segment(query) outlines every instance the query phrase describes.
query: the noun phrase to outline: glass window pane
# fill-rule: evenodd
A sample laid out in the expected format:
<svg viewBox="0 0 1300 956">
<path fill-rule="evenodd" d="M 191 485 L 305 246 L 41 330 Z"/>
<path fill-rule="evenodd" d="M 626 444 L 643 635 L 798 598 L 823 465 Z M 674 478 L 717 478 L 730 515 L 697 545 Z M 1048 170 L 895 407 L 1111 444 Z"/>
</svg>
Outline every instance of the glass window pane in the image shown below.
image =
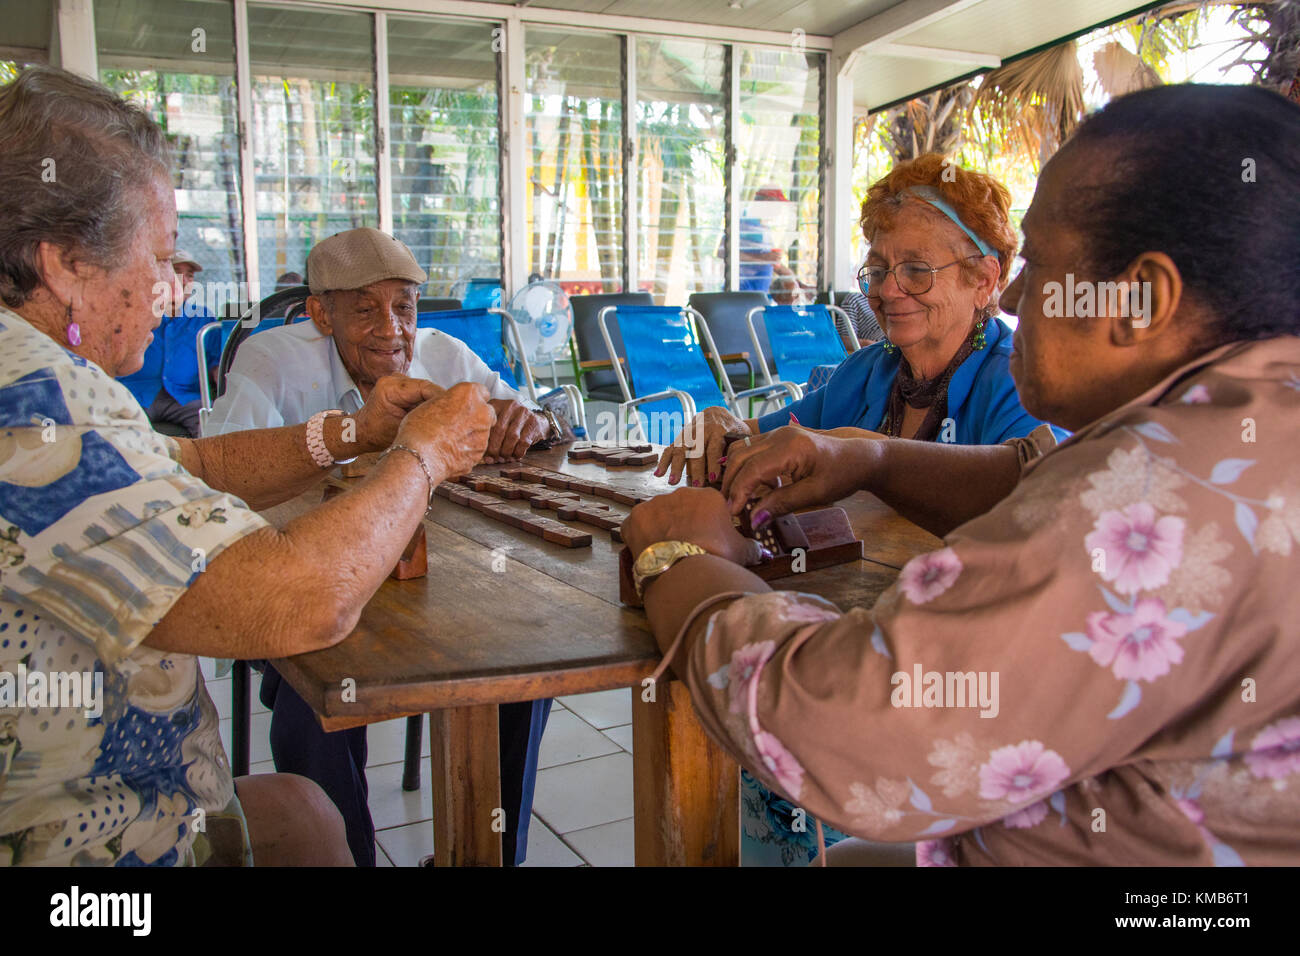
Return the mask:
<svg viewBox="0 0 1300 956">
<path fill-rule="evenodd" d="M 53 0 L 0 0 L 0 22 L 4 26 L 0 33 L 0 85 L 15 77 L 18 70 L 25 65 L 49 63 L 49 50 L 51 35 Z"/>
<path fill-rule="evenodd" d="M 239 178 L 238 131 L 231 4 L 226 0 L 97 0 L 94 10 L 100 81 L 143 107 L 163 126 L 172 149 L 179 223 L 178 246 L 196 257 L 203 267 L 202 305 L 218 314 L 226 301 L 244 301 L 247 292 L 238 286 L 245 280 Z"/>
<path fill-rule="evenodd" d="M 526 113 L 528 182 L 526 215 L 529 271 L 556 280 L 571 294 L 623 291 L 622 158 L 621 43 L 618 37 L 530 29 L 526 31 L 527 108 Z"/>
<path fill-rule="evenodd" d="M 390 127 L 394 229 L 430 275 L 425 295 L 448 296 L 458 280 L 479 277 L 501 278 L 501 230 L 499 198 L 497 55 L 493 48 L 495 24 L 389 18 Z"/>
<path fill-rule="evenodd" d="M 276 277 L 287 271 L 303 273 L 307 254 L 314 243 L 337 232 L 363 226 L 378 227 L 373 74 L 373 17 L 365 14 L 251 4 L 248 11 L 253 101 L 252 139 L 255 165 L 260 284 L 264 295 L 274 288 Z"/>
<path fill-rule="evenodd" d="M 736 128 L 741 226 L 740 231 L 740 287 L 769 292 L 777 302 L 811 301 L 818 288 L 819 222 L 820 55 L 806 55 L 790 49 L 737 47 L 736 53 L 739 65 L 739 111 Z"/>
<path fill-rule="evenodd" d="M 721 291 L 726 281 L 722 242 L 725 220 L 725 118 L 728 96 L 724 88 L 725 48 L 722 43 L 694 40 L 637 37 L 637 132 L 639 147 L 639 186 L 638 273 L 642 288 L 652 291 L 660 304 L 684 304 L 689 293 Z"/>
</svg>

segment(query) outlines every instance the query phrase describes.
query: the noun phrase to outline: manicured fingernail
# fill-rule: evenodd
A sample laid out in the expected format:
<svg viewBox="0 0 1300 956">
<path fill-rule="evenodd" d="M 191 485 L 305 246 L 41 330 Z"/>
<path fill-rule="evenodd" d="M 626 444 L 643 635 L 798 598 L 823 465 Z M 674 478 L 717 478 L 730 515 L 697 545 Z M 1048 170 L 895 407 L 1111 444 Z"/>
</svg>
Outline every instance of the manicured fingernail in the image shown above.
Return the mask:
<svg viewBox="0 0 1300 956">
<path fill-rule="evenodd" d="M 657 468 L 654 473 L 653 473 L 655 477 L 661 477 L 663 474 L 663 468 Z"/>
<path fill-rule="evenodd" d="M 715 482 L 717 478 L 716 473 L 710 471 L 709 478 L 709 482 Z"/>
<path fill-rule="evenodd" d="M 698 479 L 692 479 L 690 483 L 692 487 L 699 487 L 702 485 L 702 481 Z"/>
<path fill-rule="evenodd" d="M 720 466 L 725 464 L 728 460 L 726 456 L 718 458 L 718 463 Z"/>
<path fill-rule="evenodd" d="M 751 525 L 756 528 L 763 526 L 771 520 L 771 513 L 765 510 L 757 512 L 752 516 Z"/>
<path fill-rule="evenodd" d="M 799 424 L 798 418 L 791 412 L 789 416 L 791 424 Z"/>
</svg>

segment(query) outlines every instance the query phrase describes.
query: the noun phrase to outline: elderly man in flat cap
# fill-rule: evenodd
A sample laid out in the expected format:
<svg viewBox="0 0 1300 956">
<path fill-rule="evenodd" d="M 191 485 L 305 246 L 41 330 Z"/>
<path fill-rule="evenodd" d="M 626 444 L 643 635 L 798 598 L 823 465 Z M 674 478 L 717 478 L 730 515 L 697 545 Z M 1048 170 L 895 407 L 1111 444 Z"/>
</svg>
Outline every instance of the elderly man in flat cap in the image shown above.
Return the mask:
<svg viewBox="0 0 1300 956">
<path fill-rule="evenodd" d="M 171 259 L 177 281 L 159 295 L 155 314 L 160 314 L 161 320 L 146 350 L 142 369 L 120 379 L 141 405 L 154 426 L 172 434 L 193 438 L 200 438 L 199 417 L 200 402 L 199 377 L 209 371 L 198 369 L 196 340 L 199 330 L 214 319 L 197 298 L 191 298 L 195 285 L 195 275 L 204 268 L 191 254 L 178 249 Z"/>
<path fill-rule="evenodd" d="M 551 433 L 551 423 L 459 340 L 440 331 L 416 328 L 417 293 L 427 277 L 404 243 L 376 229 L 361 228 L 337 234 L 317 243 L 307 258 L 308 312 L 311 320 L 258 333 L 242 343 L 227 377 L 226 392 L 215 402 L 207 427 L 208 434 L 300 423 L 322 413 L 358 411 L 378 378 L 395 373 L 428 380 L 446 389 L 464 380 L 486 386 L 497 415 L 484 460 L 516 459 Z M 309 705 L 268 665 L 262 678 L 261 700 L 272 711 L 271 748 L 277 771 L 303 774 L 318 783 L 334 801 L 344 818 L 354 858 L 358 866 L 375 865 L 374 829 L 368 806 L 366 727 L 329 733 L 322 731 Z M 550 699 L 502 705 L 499 709 L 502 801 L 506 814 L 502 856 L 507 865 L 524 862 L 540 742 L 551 705 Z"/>
</svg>

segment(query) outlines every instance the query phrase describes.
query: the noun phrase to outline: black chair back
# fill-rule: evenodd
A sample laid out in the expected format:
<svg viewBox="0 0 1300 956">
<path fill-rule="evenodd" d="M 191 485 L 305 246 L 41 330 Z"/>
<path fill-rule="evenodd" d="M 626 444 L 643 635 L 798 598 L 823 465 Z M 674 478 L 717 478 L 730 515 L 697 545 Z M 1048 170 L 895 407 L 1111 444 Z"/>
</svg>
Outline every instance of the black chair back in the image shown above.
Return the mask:
<svg viewBox="0 0 1300 956">
<path fill-rule="evenodd" d="M 421 297 L 417 303 L 417 313 L 423 313 L 441 311 L 453 311 L 462 309 L 461 299 L 450 297 Z"/>
<path fill-rule="evenodd" d="M 574 335 L 580 361 L 601 361 L 610 359 L 597 319 L 600 311 L 609 306 L 633 305 L 638 306 L 654 306 L 653 296 L 648 292 L 572 295 L 569 300 L 573 309 L 574 323 Z M 623 401 L 616 376 L 612 368 L 585 372 L 582 378 L 582 387 L 590 397 Z M 611 338 L 620 357 L 626 357 L 616 322 L 610 324 Z"/>
<path fill-rule="evenodd" d="M 688 304 L 701 313 L 708 325 L 716 345 L 722 355 L 749 353 L 757 384 L 762 384 L 762 372 L 750 338 L 746 317 L 750 310 L 771 304 L 764 293 L 753 291 L 732 291 L 712 293 L 696 293 L 689 296 Z M 725 367 L 728 375 L 734 383 L 744 382 L 744 388 L 748 388 L 749 366 L 739 362 L 728 362 Z M 771 351 L 763 324 L 760 320 L 756 325 L 759 340 L 770 368 L 774 371 L 771 361 Z"/>
<path fill-rule="evenodd" d="M 251 335 L 263 327 L 259 324 L 267 319 L 284 318 L 284 324 L 290 324 L 305 313 L 307 299 L 311 293 L 306 284 L 275 292 L 244 312 L 235 326 L 225 344 L 218 367 L 214 400 L 225 392 L 227 376 L 239 346 Z M 252 323 L 255 316 L 259 319 L 259 323 Z"/>
</svg>

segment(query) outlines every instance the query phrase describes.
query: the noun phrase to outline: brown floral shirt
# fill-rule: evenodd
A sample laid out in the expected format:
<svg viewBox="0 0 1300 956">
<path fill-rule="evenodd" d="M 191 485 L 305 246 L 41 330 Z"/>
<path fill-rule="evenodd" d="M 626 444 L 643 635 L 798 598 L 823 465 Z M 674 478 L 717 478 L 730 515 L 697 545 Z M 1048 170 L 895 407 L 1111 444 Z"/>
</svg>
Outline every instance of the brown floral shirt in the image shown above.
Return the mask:
<svg viewBox="0 0 1300 956">
<path fill-rule="evenodd" d="M 1182 368 L 1158 386 L 1025 467 L 1018 488 L 994 509 L 950 533 L 943 549 L 913 559 L 873 608 L 842 611 L 817 596 L 788 592 L 715 598 L 695 611 L 711 618 L 689 646 L 685 669 L 698 713 L 709 732 L 766 784 L 833 826 L 874 841 L 918 841 L 919 864 L 1005 864 L 1231 865 L 1300 863 L 1300 337 L 1225 346 Z"/>
</svg>

